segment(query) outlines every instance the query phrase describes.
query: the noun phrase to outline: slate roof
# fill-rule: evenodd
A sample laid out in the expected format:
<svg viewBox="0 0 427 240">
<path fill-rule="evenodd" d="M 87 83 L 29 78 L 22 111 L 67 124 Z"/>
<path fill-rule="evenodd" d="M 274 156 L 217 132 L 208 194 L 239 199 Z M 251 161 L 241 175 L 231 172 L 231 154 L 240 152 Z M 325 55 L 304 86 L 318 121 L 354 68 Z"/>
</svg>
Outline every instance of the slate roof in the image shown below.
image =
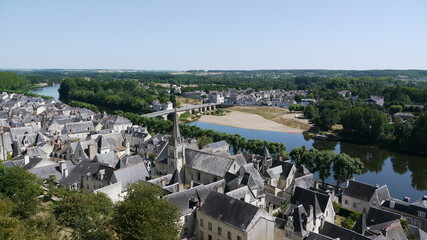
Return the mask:
<svg viewBox="0 0 427 240">
<path fill-rule="evenodd" d="M 256 215 L 260 209 L 257 207 L 243 201 L 237 200 L 233 198 L 223 194 L 215 192 L 211 192 L 208 196 L 203 205 L 199 209 L 199 211 L 217 220 L 232 226 L 241 230 L 245 231 L 249 225 L 254 219 Z"/>
<path fill-rule="evenodd" d="M 364 183 L 351 180 L 349 180 L 347 188 L 344 190 L 343 195 L 358 199 L 364 201 L 370 201 L 371 198 L 378 188 L 379 187 L 374 186 Z"/>
<path fill-rule="evenodd" d="M 82 121 L 84 122 L 79 122 L 65 123 L 63 130 L 64 135 L 65 134 L 80 133 L 89 132 L 94 130 L 94 126 L 92 121 Z"/>
<path fill-rule="evenodd" d="M 221 149 L 225 147 L 228 149 L 229 149 L 230 145 L 224 140 L 222 140 L 220 141 L 208 144 L 205 146 L 203 147 L 205 148 L 209 148 L 213 152 L 219 151 Z"/>
<path fill-rule="evenodd" d="M 367 214 L 362 214 L 360 218 L 357 221 L 353 229 L 355 231 L 362 234 L 366 231 L 372 232 L 377 234 L 381 234 L 381 230 L 385 227 L 389 226 L 392 223 L 399 220 L 401 217 L 400 215 L 376 208 L 372 207 L 370 207 Z"/>
<path fill-rule="evenodd" d="M 144 160 L 141 156 L 137 155 L 132 155 L 134 156 L 128 155 L 123 155 L 120 159 L 118 163 L 117 164 L 116 168 L 121 168 L 125 167 L 145 161 Z"/>
<path fill-rule="evenodd" d="M 332 238 L 339 238 L 345 240 L 373 240 L 370 238 L 362 235 L 356 232 L 347 229 L 325 221 L 323 226 L 319 231 L 320 234 L 331 237 Z"/>
<path fill-rule="evenodd" d="M 163 183 L 165 180 L 167 185 L 170 181 L 172 177 L 172 174 L 168 174 L 157 178 L 156 178 L 148 180 L 147 182 L 153 184 L 157 186 L 163 186 Z"/>
<path fill-rule="evenodd" d="M 248 196 L 250 196 L 249 197 L 248 201 L 251 202 L 255 200 L 255 197 L 252 192 L 249 188 L 248 186 L 243 186 L 243 187 L 236 189 L 232 191 L 226 193 L 226 195 L 232 197 L 236 199 L 245 201 L 246 198 L 244 197 Z"/>
<path fill-rule="evenodd" d="M 398 199 L 394 199 L 385 200 L 383 204 L 382 203 L 382 207 L 390 208 L 403 213 L 419 217 L 418 215 L 418 211 L 426 212 L 427 214 L 427 207 L 424 205 L 427 204 L 427 200 L 425 200 L 421 199 L 413 203 L 406 202 Z M 394 207 L 390 207 L 392 206 L 391 202 L 394 202 Z M 423 218 L 427 219 L 427 215 Z"/>
<path fill-rule="evenodd" d="M 122 184 L 122 191 L 126 190 L 128 185 L 132 183 L 136 183 L 142 181 L 146 181 L 148 176 L 150 176 L 144 163 L 142 162 L 137 164 L 136 164 L 123 168 L 114 171 L 113 174 L 112 180 L 114 180 L 114 182 L 121 182 Z"/>
<path fill-rule="evenodd" d="M 308 236 L 303 240 L 334 240 L 337 238 L 332 238 L 324 235 L 312 232 L 309 232 Z"/>
<path fill-rule="evenodd" d="M 291 199 L 291 203 L 297 205 L 302 204 L 306 210 L 307 209 L 308 209 L 310 205 L 314 207 L 314 213 L 316 218 L 322 216 L 325 211 L 330 198 L 329 195 L 324 194 L 309 189 L 305 189 L 298 187 L 296 187 L 294 193 L 294 194 Z"/>
<path fill-rule="evenodd" d="M 186 158 L 185 166 L 193 169 L 211 174 L 220 177 L 224 177 L 226 173 L 232 164 L 234 160 L 233 159 L 220 156 L 209 153 L 204 152 L 199 150 L 189 149 L 185 148 L 185 160 Z"/>
<path fill-rule="evenodd" d="M 96 173 L 102 163 L 90 161 L 91 160 L 83 160 L 78 164 L 70 171 L 69 172 L 68 176 L 60 180 L 60 183 L 67 185 L 65 186 L 70 186 L 77 182 L 81 179 L 82 176 L 92 175 Z"/>
<path fill-rule="evenodd" d="M 245 158 L 244 158 L 243 154 L 239 153 L 240 154 L 237 154 L 231 157 L 240 165 L 238 166 L 241 166 L 246 165 L 247 163 Z"/>
<path fill-rule="evenodd" d="M 111 151 L 103 154 L 96 154 L 94 161 L 107 164 L 108 165 L 111 167 L 115 167 L 117 164 L 118 160 L 114 152 L 115 151 Z"/>
<path fill-rule="evenodd" d="M 123 136 L 119 133 L 108 133 L 110 134 L 99 135 L 96 140 L 97 145 L 98 149 L 102 150 L 106 149 L 117 150 L 124 147 L 122 145 L 124 138 L 123 140 Z"/>
<path fill-rule="evenodd" d="M 42 179 L 46 179 L 53 175 L 56 177 L 57 181 L 59 181 L 61 180 L 63 175 L 62 174 L 60 171 L 59 163 L 56 163 L 54 164 L 42 167 L 37 168 L 33 168 L 29 170 L 28 171 L 33 174 Z M 69 172 L 76 166 L 70 161 L 66 161 L 66 165 Z"/>
</svg>

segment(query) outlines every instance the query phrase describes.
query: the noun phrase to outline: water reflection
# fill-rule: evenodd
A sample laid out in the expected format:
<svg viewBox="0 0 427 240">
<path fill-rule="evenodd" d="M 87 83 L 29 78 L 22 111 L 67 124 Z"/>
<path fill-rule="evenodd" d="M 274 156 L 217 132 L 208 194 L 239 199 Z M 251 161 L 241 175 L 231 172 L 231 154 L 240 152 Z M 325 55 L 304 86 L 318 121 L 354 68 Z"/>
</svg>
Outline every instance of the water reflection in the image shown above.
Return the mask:
<svg viewBox="0 0 427 240">
<path fill-rule="evenodd" d="M 301 134 L 293 134 L 265 131 L 236 128 L 198 122 L 195 122 L 190 125 L 196 125 L 205 129 L 210 129 L 234 134 L 237 133 L 248 139 L 253 138 L 270 141 L 280 142 L 285 144 L 289 153 L 293 147 L 300 147 L 306 145 L 308 149 L 314 147 L 320 150 L 334 150 L 336 153 L 343 152 L 353 157 L 359 158 L 364 164 L 364 172 L 360 175 L 356 176 L 357 180 L 371 184 L 387 185 L 393 197 L 400 198 L 408 196 L 413 199 L 417 199 L 426 194 L 427 186 L 427 159 L 393 152 L 383 149 L 373 148 L 366 145 L 359 145 L 350 143 L 329 141 L 314 140 Z M 334 183 L 335 181 L 332 177 L 327 179 L 327 182 Z"/>
<path fill-rule="evenodd" d="M 335 151 L 336 147 L 338 144 L 338 142 L 336 141 L 324 141 L 315 139 L 313 145 L 313 147 L 319 150 L 328 150 Z"/>
<path fill-rule="evenodd" d="M 345 153 L 352 157 L 356 157 L 360 159 L 364 163 L 365 167 L 364 169 L 364 173 L 368 171 L 377 173 L 381 171 L 385 160 L 390 157 L 389 152 L 383 149 L 374 148 L 364 145 L 360 145 L 342 142 L 340 145 L 341 152 Z"/>
</svg>

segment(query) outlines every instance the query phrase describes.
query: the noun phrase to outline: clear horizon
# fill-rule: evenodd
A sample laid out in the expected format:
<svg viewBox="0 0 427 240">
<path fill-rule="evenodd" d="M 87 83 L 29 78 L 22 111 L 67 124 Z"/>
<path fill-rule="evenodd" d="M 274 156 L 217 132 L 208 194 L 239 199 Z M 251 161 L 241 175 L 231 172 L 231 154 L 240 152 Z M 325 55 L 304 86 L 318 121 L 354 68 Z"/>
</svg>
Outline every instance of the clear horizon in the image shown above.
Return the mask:
<svg viewBox="0 0 427 240">
<path fill-rule="evenodd" d="M 394 1 L 389 0 L 346 2 L 330 0 L 320 2 L 312 0 L 290 1 L 274 0 L 267 3 L 250 0 L 203 2 L 194 0 L 176 1 L 171 0 L 155 1 L 141 1 L 131 0 L 121 1 L 103 0 L 85 1 L 23 0 L 19 1 L 1 0 L 0 5 L 0 31 L 4 33 L 0 41 L 0 69 L 49 69 L 90 70 L 94 69 L 160 71 L 211 70 L 421 70 L 427 69 L 427 2 L 422 0 Z"/>
</svg>

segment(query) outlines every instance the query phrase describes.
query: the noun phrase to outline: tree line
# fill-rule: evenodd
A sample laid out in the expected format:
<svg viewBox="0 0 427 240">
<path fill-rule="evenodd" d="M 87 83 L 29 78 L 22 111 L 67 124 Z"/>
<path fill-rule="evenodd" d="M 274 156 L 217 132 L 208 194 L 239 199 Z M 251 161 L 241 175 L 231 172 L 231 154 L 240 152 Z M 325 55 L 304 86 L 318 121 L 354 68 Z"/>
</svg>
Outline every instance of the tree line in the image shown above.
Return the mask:
<svg viewBox="0 0 427 240">
<path fill-rule="evenodd" d="M 156 186 L 140 183 L 128 186 L 128 194 L 121 202 L 113 203 L 108 196 L 102 193 L 86 193 L 81 190 L 67 190 L 54 187 L 54 180 L 53 176 L 44 182 L 34 175 L 19 167 L 6 167 L 0 163 L 0 239 L 25 240 L 29 239 L 48 240 L 52 239 L 109 240 L 128 239 L 132 240 L 143 239 L 177 239 L 180 229 L 178 208 L 164 199 L 162 189 Z M 40 186 L 45 185 L 44 191 Z"/>
<path fill-rule="evenodd" d="M 213 142 L 224 140 L 233 148 L 234 152 L 242 151 L 247 153 L 262 154 L 265 146 L 269 149 L 270 153 L 278 157 L 286 157 L 286 146 L 281 143 L 264 141 L 256 139 L 249 139 L 247 140 L 242 136 L 238 134 L 229 134 L 208 129 L 203 129 L 199 127 L 184 124 L 180 124 L 180 130 L 182 135 L 187 138 L 192 138 L 209 137 Z M 173 125 L 171 121 L 161 119 L 145 117 L 132 113 L 120 111 L 115 111 L 114 114 L 126 117 L 131 120 L 133 124 L 147 127 L 148 132 L 168 134 L 172 132 Z"/>
<path fill-rule="evenodd" d="M 323 186 L 326 179 L 330 177 L 333 171 L 333 176 L 336 181 L 337 189 L 340 184 L 353 177 L 353 175 L 361 174 L 363 170 L 364 166 L 362 162 L 357 158 L 353 158 L 348 155 L 344 153 L 337 154 L 332 151 L 324 150 L 320 151 L 316 149 L 307 150 L 305 146 L 293 148 L 289 155 L 292 160 L 298 165 L 303 165 L 309 169 L 312 173 L 318 172 L 319 177 L 322 181 Z"/>
</svg>

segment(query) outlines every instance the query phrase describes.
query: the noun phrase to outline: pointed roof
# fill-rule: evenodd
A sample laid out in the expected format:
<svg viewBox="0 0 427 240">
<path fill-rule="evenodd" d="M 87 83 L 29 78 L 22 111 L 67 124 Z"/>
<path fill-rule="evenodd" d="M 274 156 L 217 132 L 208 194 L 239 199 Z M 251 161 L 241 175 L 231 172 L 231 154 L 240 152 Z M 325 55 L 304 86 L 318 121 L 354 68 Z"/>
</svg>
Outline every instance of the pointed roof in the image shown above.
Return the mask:
<svg viewBox="0 0 427 240">
<path fill-rule="evenodd" d="M 175 109 L 174 115 L 173 128 L 172 137 L 170 142 L 172 146 L 177 146 L 181 144 L 182 144 L 182 138 L 180 132 L 179 125 L 178 116 L 176 108 Z"/>
<path fill-rule="evenodd" d="M 264 158 L 269 159 L 271 159 L 271 156 L 269 151 L 266 145 L 265 144 L 263 154 Z"/>
</svg>

